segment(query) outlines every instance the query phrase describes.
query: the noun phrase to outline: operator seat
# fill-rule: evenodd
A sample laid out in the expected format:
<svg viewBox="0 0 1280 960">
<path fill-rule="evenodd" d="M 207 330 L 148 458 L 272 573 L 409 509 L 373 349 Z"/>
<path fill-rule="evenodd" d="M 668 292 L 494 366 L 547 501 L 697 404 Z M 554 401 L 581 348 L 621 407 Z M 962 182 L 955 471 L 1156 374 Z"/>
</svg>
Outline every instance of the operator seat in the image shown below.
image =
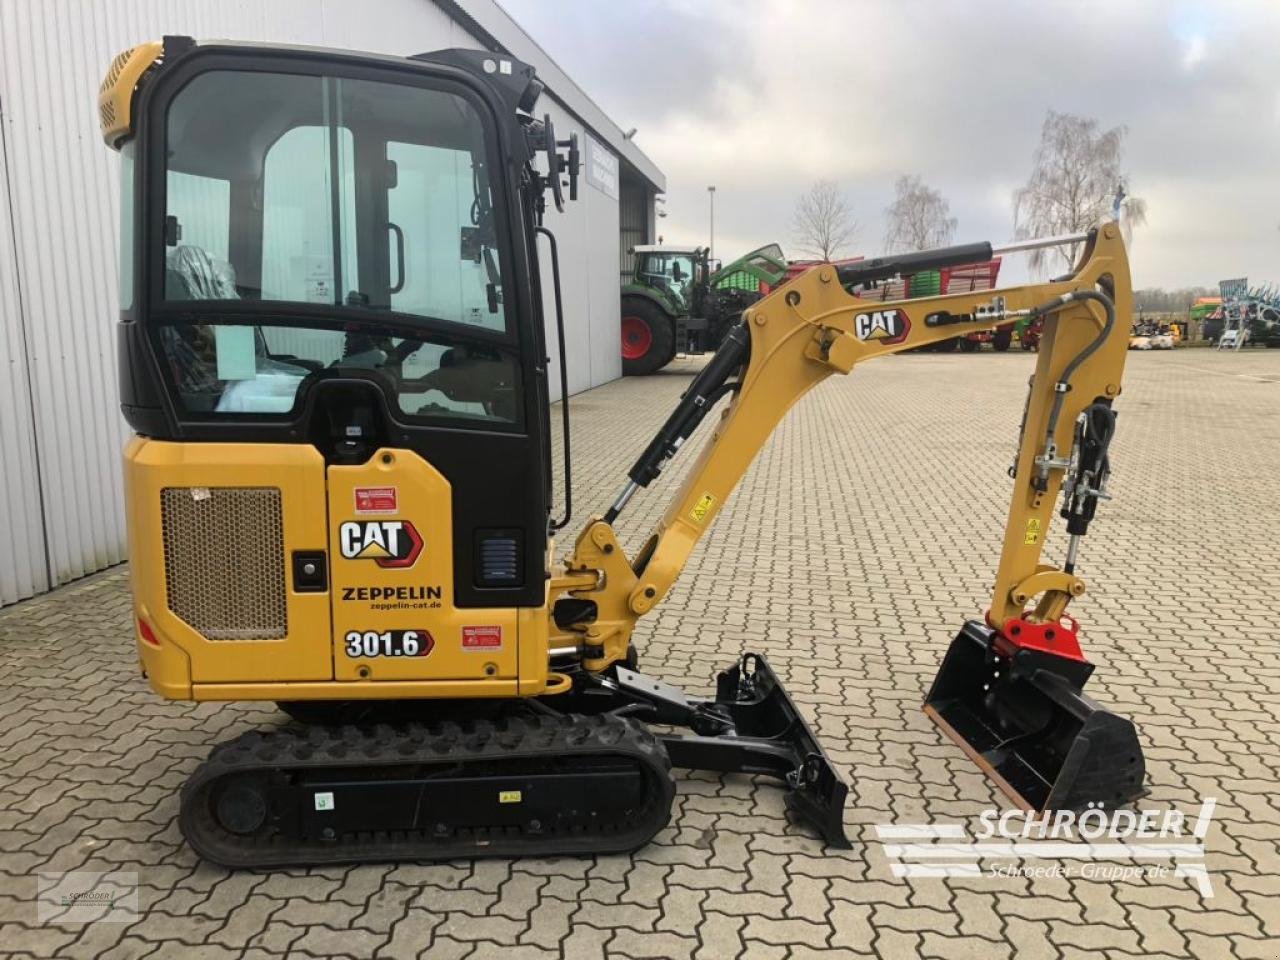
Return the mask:
<svg viewBox="0 0 1280 960">
<path fill-rule="evenodd" d="M 291 409 L 299 384 L 311 370 L 301 363 L 282 362 L 269 356 L 259 333 L 254 345 L 256 374 L 245 379 L 221 381 L 217 373 L 217 344 L 211 327 L 203 324 L 176 324 L 163 327 L 161 334 L 181 392 L 189 408 L 205 412 L 283 413 Z M 196 245 L 181 245 L 167 252 L 165 275 L 166 298 L 170 300 L 240 300 L 233 266 Z"/>
<path fill-rule="evenodd" d="M 203 248 L 195 245 L 182 245 L 171 250 L 166 254 L 165 289 L 166 300 L 236 300 L 240 298 L 235 282 L 235 270 L 228 261 L 216 258 Z"/>
</svg>

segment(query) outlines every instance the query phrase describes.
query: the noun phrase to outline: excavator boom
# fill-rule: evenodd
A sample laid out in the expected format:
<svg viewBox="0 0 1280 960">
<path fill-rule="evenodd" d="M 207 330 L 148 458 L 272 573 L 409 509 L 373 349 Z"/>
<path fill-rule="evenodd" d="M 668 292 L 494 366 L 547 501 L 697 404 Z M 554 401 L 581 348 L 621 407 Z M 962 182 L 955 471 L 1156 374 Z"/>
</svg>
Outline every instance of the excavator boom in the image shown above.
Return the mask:
<svg viewBox="0 0 1280 960">
<path fill-rule="evenodd" d="M 1084 248 L 1073 274 L 1048 283 L 887 303 L 860 300 L 857 288 L 903 274 L 992 258 L 991 244 L 974 244 L 809 270 L 755 305 L 687 390 L 680 403 L 630 471 L 628 481 L 608 513 L 587 524 L 554 592 L 587 570 L 609 569 L 594 590 L 565 589 L 562 597 L 593 601 L 596 618 L 583 632 L 585 667 L 596 671 L 625 656 L 634 623 L 665 596 L 697 543 L 779 421 L 806 392 L 832 374 L 850 372 L 858 363 L 1021 318 L 1044 319 L 1044 331 L 1017 441 L 1007 519 L 988 609 L 959 633 L 927 698 L 926 711 L 1018 804 L 1035 808 L 1125 803 L 1143 792 L 1143 759 L 1132 723 L 1104 712 L 1080 691 L 1092 668 L 1079 649 L 1077 624 L 1065 610 L 1087 587 L 1074 570 L 1078 549 L 1107 483 L 1107 453 L 1126 354 L 1125 327 L 1115 319 L 1131 312 L 1129 268 L 1118 226 L 1110 222 L 1085 235 L 1039 241 L 1038 245 L 1076 243 Z M 728 402 L 657 529 L 631 564 L 621 559 L 611 524 L 639 489 L 650 484 L 720 398 Z M 1061 491 L 1066 535 L 1062 565 L 1044 563 L 1044 549 Z"/>
</svg>

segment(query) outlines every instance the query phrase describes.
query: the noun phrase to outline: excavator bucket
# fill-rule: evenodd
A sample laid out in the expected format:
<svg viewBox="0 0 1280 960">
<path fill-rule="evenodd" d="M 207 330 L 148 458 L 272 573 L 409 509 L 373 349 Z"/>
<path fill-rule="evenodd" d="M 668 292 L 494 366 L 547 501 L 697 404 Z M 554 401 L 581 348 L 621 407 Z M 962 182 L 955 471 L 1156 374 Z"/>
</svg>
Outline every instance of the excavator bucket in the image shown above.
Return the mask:
<svg viewBox="0 0 1280 960">
<path fill-rule="evenodd" d="M 950 646 L 927 697 L 923 709 L 940 728 L 963 749 L 1016 804 L 1030 810 L 1077 810 L 1096 803 L 1108 808 L 1124 805 L 1144 795 L 1144 759 L 1133 722 L 1107 711 L 1081 691 L 1093 665 L 1031 648 L 1019 648 L 1002 642 L 999 633 L 977 621 L 967 622 Z"/>
</svg>

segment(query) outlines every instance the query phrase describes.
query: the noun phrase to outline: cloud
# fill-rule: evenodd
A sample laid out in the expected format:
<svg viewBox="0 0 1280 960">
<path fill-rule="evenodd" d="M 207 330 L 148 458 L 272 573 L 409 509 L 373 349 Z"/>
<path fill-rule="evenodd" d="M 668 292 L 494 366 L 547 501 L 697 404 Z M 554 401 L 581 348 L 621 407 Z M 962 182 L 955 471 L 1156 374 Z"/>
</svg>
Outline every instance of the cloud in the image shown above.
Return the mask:
<svg viewBox="0 0 1280 960">
<path fill-rule="evenodd" d="M 1191 37 L 1187 44 L 1182 59 L 1182 65 L 1185 71 L 1193 69 L 1205 59 L 1208 51 L 1208 44 L 1203 36 L 1197 35 Z"/>
<path fill-rule="evenodd" d="M 1134 238 L 1133 265 L 1137 285 L 1185 286 L 1242 274 L 1280 281 L 1280 180 L 1273 172 L 1280 149 L 1280 85 L 1273 44 L 1280 31 L 1280 5 L 1267 0 L 1221 4 L 1142 0 L 1028 4 L 1018 0 L 813 3 L 783 0 L 703 4 L 574 0 L 502 0 L 506 8 L 624 128 L 639 127 L 636 141 L 668 175 L 668 217 L 658 222 L 668 242 L 703 242 L 708 230 L 706 185 L 716 183 L 716 251 L 728 259 L 769 240 L 789 241 L 794 199 L 819 177 L 839 181 L 863 223 L 856 251 L 877 253 L 896 176 L 913 172 L 944 193 L 960 222 L 956 240 L 1003 239 L 1012 233 L 1011 191 L 1026 178 L 1046 109 L 1095 116 L 1105 127 L 1123 125 L 1130 190 L 1149 201 L 1149 224 Z"/>
</svg>

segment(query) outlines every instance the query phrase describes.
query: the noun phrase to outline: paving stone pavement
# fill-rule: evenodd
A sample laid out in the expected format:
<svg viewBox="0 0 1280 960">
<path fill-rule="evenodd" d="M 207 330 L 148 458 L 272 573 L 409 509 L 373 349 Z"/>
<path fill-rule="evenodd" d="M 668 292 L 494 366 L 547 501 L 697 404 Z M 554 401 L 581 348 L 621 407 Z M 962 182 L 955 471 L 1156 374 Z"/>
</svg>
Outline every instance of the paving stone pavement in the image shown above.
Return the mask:
<svg viewBox="0 0 1280 960">
<path fill-rule="evenodd" d="M 18 957 L 613 957 L 800 958 L 817 955 L 966 958 L 1280 957 L 1280 642 L 1280 352 L 1132 354 L 1113 452 L 1115 501 L 1102 506 L 1079 568 L 1092 589 L 1074 608 L 1097 671 L 1090 692 L 1138 722 L 1146 748 L 1152 804 L 1194 810 L 1204 795 L 1219 798 L 1207 848 L 1215 895 L 1207 900 L 1183 877 L 1115 883 L 1081 878 L 893 879 L 872 825 L 935 819 L 967 822 L 1002 798 L 919 711 L 921 697 L 955 628 L 984 609 L 1010 487 L 1006 474 L 1032 358 L 1015 353 L 888 358 L 818 388 L 785 420 L 694 557 L 671 597 L 638 629 L 644 667 L 708 693 L 714 669 L 748 647 L 768 653 L 852 785 L 846 821 L 855 849 L 832 854 L 784 821 L 781 792 L 765 782 L 695 774 L 682 777 L 672 822 L 650 846 L 626 856 L 232 873 L 200 863 L 182 844 L 176 825 L 178 787 L 213 744 L 248 728 L 280 725 L 284 718 L 265 706 L 164 703 L 139 678 L 131 646 L 126 570 L 116 569 L 0 612 L 0 954 Z M 602 508 L 697 364 L 682 360 L 660 376 L 613 383 L 572 400 L 578 509 Z M 50 926 L 35 919 L 36 873 L 79 869 L 136 871 L 140 879 L 140 918 L 133 922 Z M 660 514 L 671 475 L 640 496 L 618 526 L 633 551 Z"/>
</svg>

